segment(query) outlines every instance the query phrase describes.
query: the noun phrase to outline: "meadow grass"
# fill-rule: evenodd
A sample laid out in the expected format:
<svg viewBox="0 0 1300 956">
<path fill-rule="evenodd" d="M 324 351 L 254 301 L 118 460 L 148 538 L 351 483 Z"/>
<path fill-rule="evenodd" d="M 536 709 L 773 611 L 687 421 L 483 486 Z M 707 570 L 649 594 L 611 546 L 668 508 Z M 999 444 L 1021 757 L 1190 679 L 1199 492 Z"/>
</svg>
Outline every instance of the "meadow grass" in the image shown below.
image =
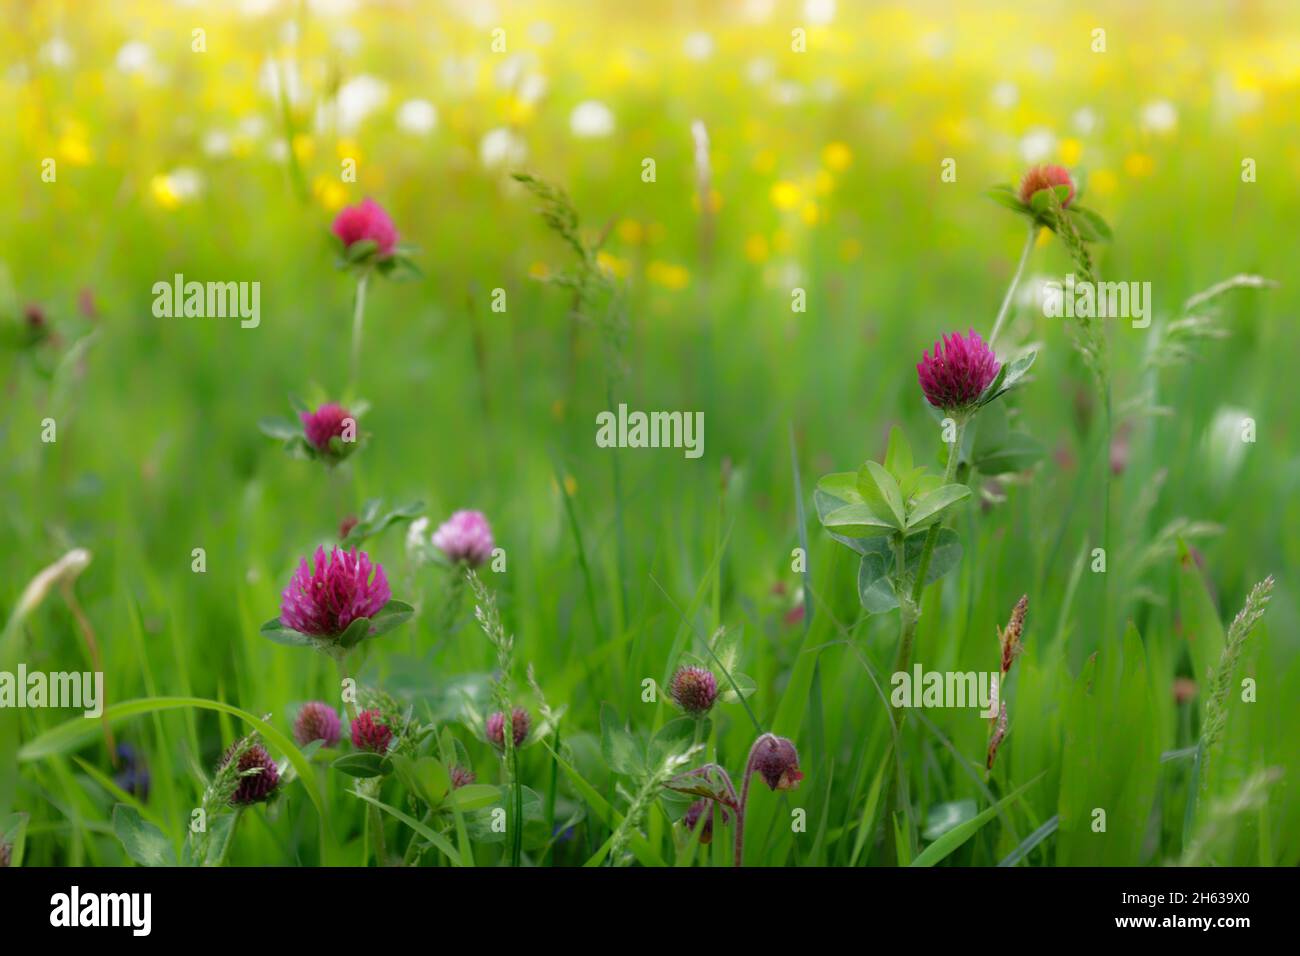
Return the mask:
<svg viewBox="0 0 1300 956">
<path fill-rule="evenodd" d="M 1298 564 L 1295 327 L 1294 89 L 1268 38 L 1300 29 L 1293 11 L 1269 7 L 1267 23 L 1168 31 L 1145 61 L 1118 42 L 1160 20 L 1111 8 L 1112 59 L 1078 52 L 1047 37 L 1045 13 L 1000 14 L 1001 33 L 961 18 L 948 24 L 964 55 L 938 69 L 917 54 L 926 18 L 880 6 L 815 34 L 818 54 L 789 62 L 787 29 L 706 22 L 719 47 L 707 63 L 683 58 L 681 40 L 695 22 L 537 7 L 557 33 L 544 45 L 508 23 L 549 92 L 524 112 L 515 83 L 494 75 L 487 31 L 439 9 L 434 38 L 413 12 L 356 15 L 357 52 L 334 49 L 330 21 L 279 10 L 254 23 L 213 11 L 206 59 L 189 52 L 190 24 L 144 2 L 82 16 L 57 3 L 21 7 L 4 39 L 0 106 L 16 117 L 3 156 L 13 212 L 0 223 L 0 320 L 21 324 L 26 304 L 40 303 L 59 340 L 2 352 L 0 670 L 88 671 L 102 654 L 108 721 L 51 709 L 0 711 L 0 829 L 25 864 L 97 865 L 184 860 L 193 809 L 204 807 L 221 754 L 255 730 L 286 777 L 274 802 L 243 810 L 208 861 L 228 864 L 731 865 L 734 821 L 706 846 L 677 822 L 690 800 L 664 788 L 676 773 L 711 761 L 738 775 L 760 731 L 794 740 L 804 778 L 794 791 L 753 787 L 745 820 L 746 865 L 1295 864 L 1300 861 L 1297 606 L 1287 572 Z M 1021 138 L 1043 125 L 1089 169 L 1088 202 L 1110 220 L 1116 239 L 1090 247 L 1102 278 L 1151 280 L 1157 300 L 1153 326 L 1107 325 L 1111 409 L 1064 326 L 1023 295 L 1013 297 L 997 345 L 1038 349 L 1031 375 L 1004 403 L 1046 452 L 1031 471 L 984 482 L 950 521 L 965 550 L 954 570 L 920 594 L 911 659 L 937 671 L 997 671 L 1000 628 L 1025 593 L 1024 648 L 1004 689 L 1010 722 L 988 772 L 989 722 L 966 710 L 922 710 L 896 724 L 887 700 L 900 637 L 895 613 L 866 614 L 858 597 L 858 559 L 821 528 L 812 501 L 817 478 L 883 458 L 891 425 L 909 434 L 918 461 L 941 473 L 947 451 L 917 385 L 915 362 L 942 332 L 991 329 L 1025 244 L 1026 226 L 982 194 L 1022 170 Z M 478 569 L 512 641 L 507 659 L 474 619 L 479 597 L 451 570 L 410 559 L 406 517 L 363 544 L 416 615 L 353 655 L 351 675 L 431 731 L 409 753 L 470 766 L 488 791 L 434 813 L 414 770 L 363 781 L 331 767 L 341 750 L 296 748 L 290 730 L 303 701 L 339 699 L 336 662 L 260 636 L 297 564 L 373 498 L 418 508 L 436 526 L 459 507 L 487 514 L 507 570 Z M 352 373 L 355 278 L 336 269 L 328 226 L 339 205 L 373 195 L 388 208 L 424 275 L 410 282 L 368 281 L 361 362 Z M 336 468 L 286 456 L 258 420 L 342 397 L 354 376 L 367 443 Z M 704 412 L 705 452 L 597 448 L 595 416 L 620 404 Z M 262 283 L 262 323 L 152 316 L 150 288 L 174 275 Z M 537 215 L 539 200 L 508 176 L 524 169 L 567 190 L 602 290 L 588 302 L 541 278 L 574 268 L 575 252 Z M 313 127 L 330 60 L 391 84 L 389 103 L 354 131 Z M 713 668 L 724 693 L 705 724 L 685 723 L 664 689 L 686 654 Z M 484 737 L 484 717 L 505 703 L 529 708 L 537 732 L 504 759 Z M 689 122 L 706 121 L 717 197 L 711 238 L 703 239 Z M 84 572 L 20 615 L 28 581 L 75 546 L 92 555 Z M 1201 55 L 1159 94 L 1177 107 L 1177 129 L 1156 134 L 1139 123 L 1150 75 Z M 1227 115 L 1199 93 L 1246 59 L 1259 103 Z M 1021 289 L 1074 268 L 1060 240 L 1036 232 Z M 439 127 L 427 138 L 397 131 L 392 106 L 425 90 L 439 104 Z M 259 66 L 288 46 L 304 92 L 280 104 L 258 82 Z M 611 104 L 619 125 L 607 139 L 575 139 L 569 110 L 592 96 Z M 116 785 L 108 729 L 148 764 L 147 800 Z M 762 49 L 805 97 L 786 107 L 742 72 Z M 149 44 L 171 81 L 123 73 L 112 57 L 130 37 Z M 482 136 L 510 128 L 529 146 L 518 162 L 484 169 Z M 1185 312 L 1194 294 L 1240 272 L 1280 280 L 1278 289 L 1236 289 Z M 1228 625 L 1267 575 L 1277 578 L 1268 612 L 1247 634 Z M 201 134 L 261 120 L 229 156 L 205 155 Z M 180 166 L 201 171 L 203 191 L 178 200 L 165 177 Z M 78 61 L 58 70 L 37 54 L 52 35 L 66 37 Z M 1052 84 L 1033 82 L 1032 50 L 1056 42 Z M 435 71 L 431 51 L 475 64 L 464 82 Z M 1022 100 L 1014 110 L 991 106 L 988 90 L 1011 78 Z M 359 183 L 338 185 L 338 156 L 361 155 Z M 1070 116 L 1087 106 L 1105 119 L 1092 133 L 1074 132 Z M 56 183 L 39 179 L 42 156 L 60 159 Z M 958 156 L 957 182 L 940 181 L 940 159 Z M 1259 159 L 1258 182 L 1240 180 L 1242 156 Z M 490 826 L 495 808 L 507 809 L 509 840 Z M 807 312 L 791 311 L 791 288 L 806 290 Z M 77 310 L 80 289 L 94 296 L 94 318 Z M 657 181 L 641 180 L 646 155 L 657 157 Z M 1240 441 L 1241 418 L 1255 420 L 1256 441 Z M 268 41 L 293 19 L 297 41 Z"/>
</svg>

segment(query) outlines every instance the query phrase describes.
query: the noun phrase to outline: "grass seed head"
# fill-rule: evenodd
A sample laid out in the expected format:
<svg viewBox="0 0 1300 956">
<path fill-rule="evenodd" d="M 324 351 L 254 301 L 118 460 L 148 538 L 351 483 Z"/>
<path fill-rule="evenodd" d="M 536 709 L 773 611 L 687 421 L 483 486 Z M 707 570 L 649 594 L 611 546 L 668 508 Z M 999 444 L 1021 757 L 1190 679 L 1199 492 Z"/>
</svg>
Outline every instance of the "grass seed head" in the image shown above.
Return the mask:
<svg viewBox="0 0 1300 956">
<path fill-rule="evenodd" d="M 1023 650 L 1021 639 L 1025 615 L 1027 610 L 1027 594 L 1021 597 L 1014 608 L 1006 628 L 998 632 L 1001 650 L 1001 674 L 1005 677 L 1015 660 Z"/>
</svg>

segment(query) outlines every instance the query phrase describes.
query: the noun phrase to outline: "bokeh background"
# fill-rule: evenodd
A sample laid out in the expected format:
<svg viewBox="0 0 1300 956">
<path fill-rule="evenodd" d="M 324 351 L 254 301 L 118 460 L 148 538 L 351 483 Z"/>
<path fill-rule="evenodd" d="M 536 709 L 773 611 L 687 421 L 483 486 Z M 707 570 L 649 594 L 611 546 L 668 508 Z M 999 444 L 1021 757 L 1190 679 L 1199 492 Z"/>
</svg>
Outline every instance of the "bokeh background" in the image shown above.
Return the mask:
<svg viewBox="0 0 1300 956">
<path fill-rule="evenodd" d="M 9 610 L 32 575 L 74 545 L 94 555 L 76 590 L 104 653 L 109 700 L 187 694 L 228 702 L 287 727 L 298 702 L 333 694 L 332 665 L 259 637 L 293 566 L 370 498 L 419 502 L 435 524 L 457 507 L 484 509 L 510 564 L 488 580 L 551 705 L 562 704 L 577 766 L 618 804 L 621 796 L 597 746 L 602 701 L 644 729 L 663 724 L 672 708 L 641 703 L 642 678 L 664 679 L 680 653 L 720 626 L 738 635 L 759 721 L 802 747 L 807 835 L 785 834 L 786 804 L 767 793 L 752 822 L 752 863 L 896 863 L 893 839 L 857 839 L 890 735 L 863 661 L 886 670 L 898 627 L 893 616 L 862 617 L 851 556 L 809 523 L 811 588 L 790 567 L 799 534 L 795 472 L 808 514 L 816 477 L 879 457 L 895 423 L 936 463 L 942 447 L 915 383 L 919 353 L 946 330 L 988 330 L 1019 255 L 1025 224 L 983 195 L 1038 161 L 1069 165 L 1116 236 L 1094 253 L 1104 278 L 1152 282 L 1156 321 L 1147 331 L 1109 324 L 1116 402 L 1110 616 L 1082 559 L 1101 535 L 1096 398 L 1066 328 L 1036 308 L 1037 283 L 1071 269 L 1058 241 L 1041 236 L 1001 347 L 1040 350 L 1016 414 L 1047 452 L 1033 473 L 999 482 L 959 521 L 970 552 L 926 607 L 917 659 L 956 669 L 993 669 L 998 625 L 1022 592 L 1031 598 L 1025 662 L 1012 687 L 1012 731 L 992 778 L 981 777 L 987 726 L 966 714 L 937 713 L 905 738 L 918 829 L 935 835 L 1045 771 L 1047 775 L 949 862 L 996 863 L 1056 814 L 1061 836 L 1035 844 L 1027 863 L 1300 862 L 1297 610 L 1289 572 L 1300 561 L 1295 356 L 1300 94 L 1300 13 L 1291 3 L 704 3 L 20 2 L 6 0 L 0 37 L 0 163 L 7 189 L 0 227 L 0 317 L 7 325 L 0 427 L 0 605 Z M 341 395 L 347 383 L 353 281 L 333 266 L 332 215 L 368 195 L 388 207 L 424 274 L 417 282 L 371 283 L 361 384 L 370 443 L 338 472 L 286 457 L 257 420 Z M 367 545 L 421 616 L 373 649 L 361 675 L 458 726 L 450 688 L 482 684 L 494 657 L 466 614 L 454 634 L 434 633 L 445 576 L 410 565 L 398 527 Z M 26 860 L 43 863 L 119 864 L 109 752 L 93 738 L 80 749 L 19 763 L 13 805 L 27 814 Z M 1257 703 L 1234 707 L 1224 756 L 1194 826 L 1184 824 L 1189 760 L 1201 707 L 1189 644 L 1236 612 L 1251 585 L 1271 572 L 1279 589 L 1240 666 L 1260 683 Z M 187 709 L 131 719 L 115 729 L 147 758 L 155 784 L 142 810 L 177 842 L 221 749 L 243 731 L 229 716 Z M 603 316 L 572 316 L 569 294 L 544 280 L 572 263 L 510 171 L 527 170 L 566 189 L 620 294 L 622 333 L 611 345 Z M 705 413 L 705 455 L 596 448 L 594 415 L 617 404 Z M 1115 701 L 1081 744 L 1072 695 L 1092 654 L 1115 652 L 1130 618 L 1146 646 L 1140 700 Z M 323 858 L 310 802 L 294 792 L 235 838 L 231 863 L 317 863 Z M 191 280 L 260 281 L 262 320 L 154 318 L 151 287 L 179 272 Z M 20 640 L 29 668 L 89 667 L 73 612 L 54 596 L 27 621 Z M 1158 345 L 1190 295 L 1239 272 L 1282 283 L 1220 299 L 1214 337 L 1181 352 Z M 361 862 L 360 813 L 341 780 L 328 785 L 343 844 L 333 862 Z M 716 718 L 711 746 L 723 764 L 740 763 L 754 731 L 735 706 Z M 581 863 L 609 832 L 589 814 L 552 847 L 551 862 Z M 1112 839 L 1088 843 L 1079 808 L 1114 802 Z M 554 772 L 545 749 L 528 749 L 523 772 L 540 791 Z M 68 717 L 48 710 L 19 714 L 24 741 Z M 670 858 L 673 824 L 657 806 L 645 826 Z M 462 726 L 484 780 L 496 779 L 490 750 Z M 22 333 L 36 313 L 52 334 L 33 346 Z M 583 800 L 561 780 L 560 804 L 581 816 Z M 1236 422 L 1255 419 L 1257 442 L 1237 441 Z M 194 547 L 207 550 L 207 573 L 191 573 Z M 57 421 L 57 443 L 39 440 L 44 418 Z M 792 289 L 806 290 L 807 311 L 791 311 Z"/>
</svg>

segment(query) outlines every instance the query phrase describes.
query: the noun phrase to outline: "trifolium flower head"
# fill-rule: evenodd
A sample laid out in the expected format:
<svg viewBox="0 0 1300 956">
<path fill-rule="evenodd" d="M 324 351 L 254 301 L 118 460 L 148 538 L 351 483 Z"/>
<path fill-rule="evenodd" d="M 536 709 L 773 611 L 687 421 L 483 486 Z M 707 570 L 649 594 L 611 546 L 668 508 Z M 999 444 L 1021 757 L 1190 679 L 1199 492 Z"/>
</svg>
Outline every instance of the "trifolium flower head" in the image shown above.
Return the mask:
<svg viewBox="0 0 1300 956">
<path fill-rule="evenodd" d="M 294 741 L 303 748 L 315 740 L 323 741 L 323 746 L 332 747 L 338 743 L 341 735 L 341 722 L 338 712 L 332 707 L 322 701 L 311 701 L 302 706 L 295 721 L 293 731 Z"/>
<path fill-rule="evenodd" d="M 476 776 L 474 772 L 464 767 L 457 765 L 452 765 L 449 770 L 450 781 L 453 789 L 457 789 L 466 786 L 475 782 Z"/>
<path fill-rule="evenodd" d="M 514 746 L 519 748 L 526 739 L 531 729 L 531 718 L 528 712 L 522 707 L 514 707 L 510 722 Z M 486 723 L 486 734 L 490 743 L 499 748 L 504 748 L 504 736 L 506 720 L 504 714 L 500 711 L 496 711 L 489 716 Z"/>
<path fill-rule="evenodd" d="M 345 408 L 335 403 L 325 403 L 314 411 L 300 412 L 305 438 L 320 456 L 328 461 L 337 461 L 347 457 L 357 446 L 357 419 Z"/>
<path fill-rule="evenodd" d="M 1050 164 L 1042 164 L 1028 168 L 1021 181 L 1018 193 L 1020 200 L 1029 205 L 1034 194 L 1041 190 L 1061 186 L 1069 186 L 1068 196 L 1060 204 L 1066 209 L 1075 196 L 1075 186 L 1068 170 L 1062 166 Z"/>
<path fill-rule="evenodd" d="M 346 552 L 334 547 L 327 559 L 323 547 L 318 547 L 312 569 L 305 558 L 282 595 L 281 620 L 284 626 L 303 634 L 327 638 L 339 637 L 356 619 L 373 617 L 392 597 L 382 566 L 371 562 L 367 554 L 356 549 Z"/>
<path fill-rule="evenodd" d="M 922 361 L 916 365 L 922 392 L 930 404 L 946 411 L 960 410 L 974 405 L 988 386 L 996 378 L 1001 366 L 992 350 L 972 328 L 967 335 L 952 333 L 935 343 L 933 354 L 923 352 Z"/>
<path fill-rule="evenodd" d="M 391 256 L 398 242 L 398 232 L 388 213 L 372 199 L 367 197 L 360 204 L 342 209 L 335 218 L 331 228 L 333 233 L 342 243 L 346 251 L 358 242 L 371 241 L 376 244 L 375 255 L 381 259 Z"/>
<path fill-rule="evenodd" d="M 240 755 L 237 763 L 238 783 L 230 799 L 233 806 L 248 806 L 271 799 L 279 783 L 279 772 L 276 764 L 264 747 L 258 744 L 252 744 Z M 226 752 L 220 770 L 230 770 L 234 752 L 239 749 L 237 745 Z"/>
<path fill-rule="evenodd" d="M 716 701 L 718 694 L 718 688 L 716 679 L 712 672 L 704 668 L 695 666 L 683 666 L 674 673 L 669 686 L 670 695 L 676 704 L 691 716 L 702 716 L 710 710 Z"/>
<path fill-rule="evenodd" d="M 447 559 L 454 563 L 463 563 L 472 568 L 480 567 L 490 557 L 495 545 L 490 526 L 483 512 L 471 510 L 458 510 L 433 533 L 432 544 L 446 555 Z"/>
<path fill-rule="evenodd" d="M 351 723 L 351 738 L 353 744 L 358 750 L 386 754 L 393 736 L 393 731 L 384 721 L 381 712 L 377 709 L 368 709 L 360 713 Z"/>
</svg>

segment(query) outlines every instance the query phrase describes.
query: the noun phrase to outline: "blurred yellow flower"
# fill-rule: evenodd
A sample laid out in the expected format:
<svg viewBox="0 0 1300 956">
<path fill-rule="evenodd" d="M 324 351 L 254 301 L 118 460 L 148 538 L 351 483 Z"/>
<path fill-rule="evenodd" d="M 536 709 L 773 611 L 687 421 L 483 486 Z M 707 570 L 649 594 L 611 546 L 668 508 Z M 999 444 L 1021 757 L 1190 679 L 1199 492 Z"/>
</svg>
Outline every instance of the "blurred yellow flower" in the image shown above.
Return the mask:
<svg viewBox="0 0 1300 956">
<path fill-rule="evenodd" d="M 1066 138 L 1061 141 L 1059 147 L 1059 153 L 1061 162 L 1067 167 L 1076 165 L 1082 153 L 1082 145 L 1079 140 L 1072 138 Z"/>
<path fill-rule="evenodd" d="M 1046 246 L 1051 243 L 1052 231 L 1045 227 L 1041 227 L 1038 232 L 1035 242 L 1036 247 L 1040 248 Z"/>
<path fill-rule="evenodd" d="M 345 137 L 340 139 L 336 142 L 335 149 L 337 158 L 341 160 L 350 159 L 360 163 L 363 158 L 363 153 L 359 143 L 350 138 Z"/>
<path fill-rule="evenodd" d="M 771 201 L 779 210 L 788 211 L 797 207 L 801 198 L 799 187 L 793 182 L 786 180 L 782 180 L 773 185 L 771 192 Z"/>
<path fill-rule="evenodd" d="M 629 263 L 603 250 L 599 250 L 596 257 L 598 267 L 609 274 L 622 279 L 629 274 Z"/>
<path fill-rule="evenodd" d="M 776 155 L 771 149 L 763 149 L 756 154 L 752 162 L 753 169 L 758 173 L 762 175 L 768 175 L 775 169 L 776 163 Z"/>
<path fill-rule="evenodd" d="M 687 269 L 679 265 L 665 262 L 661 260 L 652 260 L 646 267 L 646 275 L 649 280 L 673 291 L 678 291 L 686 287 L 689 282 L 689 273 Z"/>
<path fill-rule="evenodd" d="M 295 157 L 301 162 L 306 162 L 310 160 L 314 154 L 315 150 L 315 145 L 314 141 L 310 135 L 303 133 L 298 133 L 293 137 L 292 146 Z"/>
<path fill-rule="evenodd" d="M 1147 154 L 1141 153 L 1131 153 L 1124 159 L 1124 170 L 1131 177 L 1145 177 L 1152 174 L 1155 166 L 1153 158 Z"/>
<path fill-rule="evenodd" d="M 348 191 L 341 181 L 330 175 L 322 174 L 317 176 L 313 182 L 313 194 L 316 199 L 326 210 L 333 211 L 340 209 L 346 204 L 349 197 Z"/>
<path fill-rule="evenodd" d="M 822 155 L 823 162 L 831 171 L 841 172 L 847 169 L 852 163 L 852 150 L 843 142 L 836 141 L 828 144 L 824 149 Z"/>
<path fill-rule="evenodd" d="M 529 265 L 528 273 L 531 278 L 539 280 L 544 280 L 548 278 L 550 274 L 550 270 L 546 263 L 539 261 L 535 261 Z"/>
<path fill-rule="evenodd" d="M 90 148 L 83 135 L 79 130 L 70 130 L 61 136 L 57 145 L 57 155 L 60 160 L 70 165 L 77 166 L 84 166 L 90 163 L 93 157 Z"/>
<path fill-rule="evenodd" d="M 744 243 L 744 253 L 749 262 L 760 263 L 766 260 L 769 254 L 769 246 L 765 236 L 756 233 L 749 236 Z"/>
<path fill-rule="evenodd" d="M 622 219 L 617 225 L 616 232 L 619 239 L 628 244 L 638 244 L 644 239 L 645 231 L 638 221 L 631 219 Z"/>
<path fill-rule="evenodd" d="M 816 203 L 810 200 L 804 203 L 800 210 L 800 215 L 803 222 L 807 225 L 811 226 L 816 224 L 819 220 L 820 216 L 819 209 Z"/>
<path fill-rule="evenodd" d="M 1104 197 L 1113 194 L 1118 184 L 1116 174 L 1108 169 L 1100 169 L 1091 173 L 1088 180 L 1088 187 L 1090 192 L 1094 192 Z"/>
</svg>

